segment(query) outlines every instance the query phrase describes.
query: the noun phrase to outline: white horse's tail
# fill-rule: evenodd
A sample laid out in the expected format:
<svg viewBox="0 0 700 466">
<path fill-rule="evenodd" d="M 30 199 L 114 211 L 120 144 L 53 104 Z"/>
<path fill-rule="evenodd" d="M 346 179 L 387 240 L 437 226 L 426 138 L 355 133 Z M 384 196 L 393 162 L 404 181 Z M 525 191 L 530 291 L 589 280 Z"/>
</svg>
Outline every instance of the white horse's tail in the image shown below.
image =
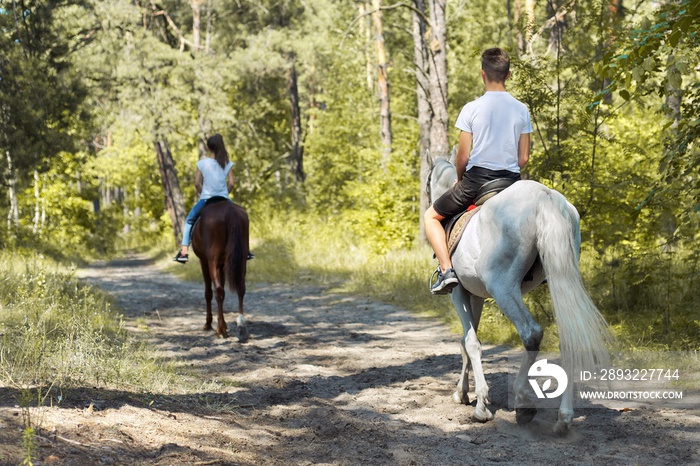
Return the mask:
<svg viewBox="0 0 700 466">
<path fill-rule="evenodd" d="M 559 334 L 562 359 L 565 365 L 574 370 L 589 369 L 606 363 L 609 359 L 607 344 L 613 340 L 607 323 L 586 292 L 578 266 L 580 238 L 579 223 L 579 216 L 560 193 L 548 189 L 538 196 L 538 207 L 536 219 L 537 229 L 537 247 L 545 272 L 552 301 Z"/>
</svg>

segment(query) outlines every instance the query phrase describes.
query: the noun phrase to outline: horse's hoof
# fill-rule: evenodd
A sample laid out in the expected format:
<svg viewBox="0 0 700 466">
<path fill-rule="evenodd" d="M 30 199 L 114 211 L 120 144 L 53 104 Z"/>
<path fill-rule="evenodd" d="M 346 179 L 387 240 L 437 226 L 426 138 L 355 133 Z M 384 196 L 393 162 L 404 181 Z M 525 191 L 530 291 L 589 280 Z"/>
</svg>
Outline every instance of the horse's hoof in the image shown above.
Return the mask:
<svg viewBox="0 0 700 466">
<path fill-rule="evenodd" d="M 239 342 L 244 343 L 248 341 L 249 335 L 247 328 L 247 326 L 242 326 L 244 327 L 237 327 L 238 332 L 238 338 Z"/>
<path fill-rule="evenodd" d="M 205 324 L 203 328 L 204 331 L 209 331 L 213 330 L 213 326 L 212 328 L 211 324 Z"/>
<path fill-rule="evenodd" d="M 483 423 L 493 420 L 494 414 L 487 408 L 480 409 L 477 407 L 474 412 L 472 416 L 473 419 L 478 422 Z"/>
<path fill-rule="evenodd" d="M 569 424 L 563 421 L 557 421 L 553 430 L 555 435 L 560 436 L 565 436 L 570 432 L 569 428 L 570 428 Z"/>
<path fill-rule="evenodd" d="M 452 398 L 455 403 L 460 404 L 469 405 L 470 403 L 469 398 L 467 394 L 463 394 L 462 397 L 459 392 L 455 391 L 453 394 Z"/>
<path fill-rule="evenodd" d="M 228 334 L 226 330 L 222 330 L 224 331 L 217 331 L 217 333 L 218 337 L 224 339 L 228 338 Z"/>
<path fill-rule="evenodd" d="M 536 408 L 516 408 L 516 420 L 517 424 L 522 425 L 526 424 L 532 421 L 535 416 L 537 412 Z"/>
</svg>

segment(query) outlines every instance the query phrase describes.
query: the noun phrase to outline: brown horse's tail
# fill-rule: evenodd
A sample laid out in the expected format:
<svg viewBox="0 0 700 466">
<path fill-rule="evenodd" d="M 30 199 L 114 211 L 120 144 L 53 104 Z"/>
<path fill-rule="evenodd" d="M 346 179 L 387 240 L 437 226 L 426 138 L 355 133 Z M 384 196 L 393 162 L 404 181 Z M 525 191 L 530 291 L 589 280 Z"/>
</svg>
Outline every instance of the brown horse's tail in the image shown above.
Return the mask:
<svg viewBox="0 0 700 466">
<path fill-rule="evenodd" d="M 249 222 L 247 213 L 240 206 L 234 205 L 227 209 L 226 216 L 226 225 L 228 233 L 227 238 L 225 266 L 225 275 L 231 291 L 237 290 L 239 293 L 245 291 L 245 280 L 248 250 L 249 246 L 248 242 L 249 238 Z"/>
</svg>

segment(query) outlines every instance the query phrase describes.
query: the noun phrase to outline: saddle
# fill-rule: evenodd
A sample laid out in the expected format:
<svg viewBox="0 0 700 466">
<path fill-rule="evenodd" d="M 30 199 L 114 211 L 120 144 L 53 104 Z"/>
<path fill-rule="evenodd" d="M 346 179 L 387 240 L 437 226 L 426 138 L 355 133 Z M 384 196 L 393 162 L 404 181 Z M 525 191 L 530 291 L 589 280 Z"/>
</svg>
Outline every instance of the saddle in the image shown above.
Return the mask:
<svg viewBox="0 0 700 466">
<path fill-rule="evenodd" d="M 473 204 L 465 211 L 449 219 L 445 224 L 445 230 L 447 238 L 448 251 L 451 258 L 459 242 L 468 223 L 479 210 L 486 201 L 516 182 L 509 179 L 502 178 L 489 181 L 480 187 L 478 191 Z"/>
<path fill-rule="evenodd" d="M 207 206 L 213 204 L 224 201 L 229 201 L 229 197 L 217 196 L 213 196 L 205 201 L 205 205 Z"/>
</svg>

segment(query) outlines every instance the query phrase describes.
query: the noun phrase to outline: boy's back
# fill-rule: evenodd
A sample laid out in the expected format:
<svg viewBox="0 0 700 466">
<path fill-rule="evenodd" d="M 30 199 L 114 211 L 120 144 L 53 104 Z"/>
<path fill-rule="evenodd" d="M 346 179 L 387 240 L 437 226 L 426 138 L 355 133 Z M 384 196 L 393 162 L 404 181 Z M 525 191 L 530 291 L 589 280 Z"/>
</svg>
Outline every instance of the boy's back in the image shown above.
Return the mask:
<svg viewBox="0 0 700 466">
<path fill-rule="evenodd" d="M 473 135 L 473 147 L 470 154 L 467 170 L 475 166 L 495 170 L 506 170 L 516 173 L 520 172 L 518 161 L 518 142 L 521 134 L 532 131 L 528 109 L 525 105 L 513 97 L 508 92 L 494 91 L 487 91 L 480 98 L 465 105 L 460 114 L 455 125 L 459 129 Z"/>
</svg>

